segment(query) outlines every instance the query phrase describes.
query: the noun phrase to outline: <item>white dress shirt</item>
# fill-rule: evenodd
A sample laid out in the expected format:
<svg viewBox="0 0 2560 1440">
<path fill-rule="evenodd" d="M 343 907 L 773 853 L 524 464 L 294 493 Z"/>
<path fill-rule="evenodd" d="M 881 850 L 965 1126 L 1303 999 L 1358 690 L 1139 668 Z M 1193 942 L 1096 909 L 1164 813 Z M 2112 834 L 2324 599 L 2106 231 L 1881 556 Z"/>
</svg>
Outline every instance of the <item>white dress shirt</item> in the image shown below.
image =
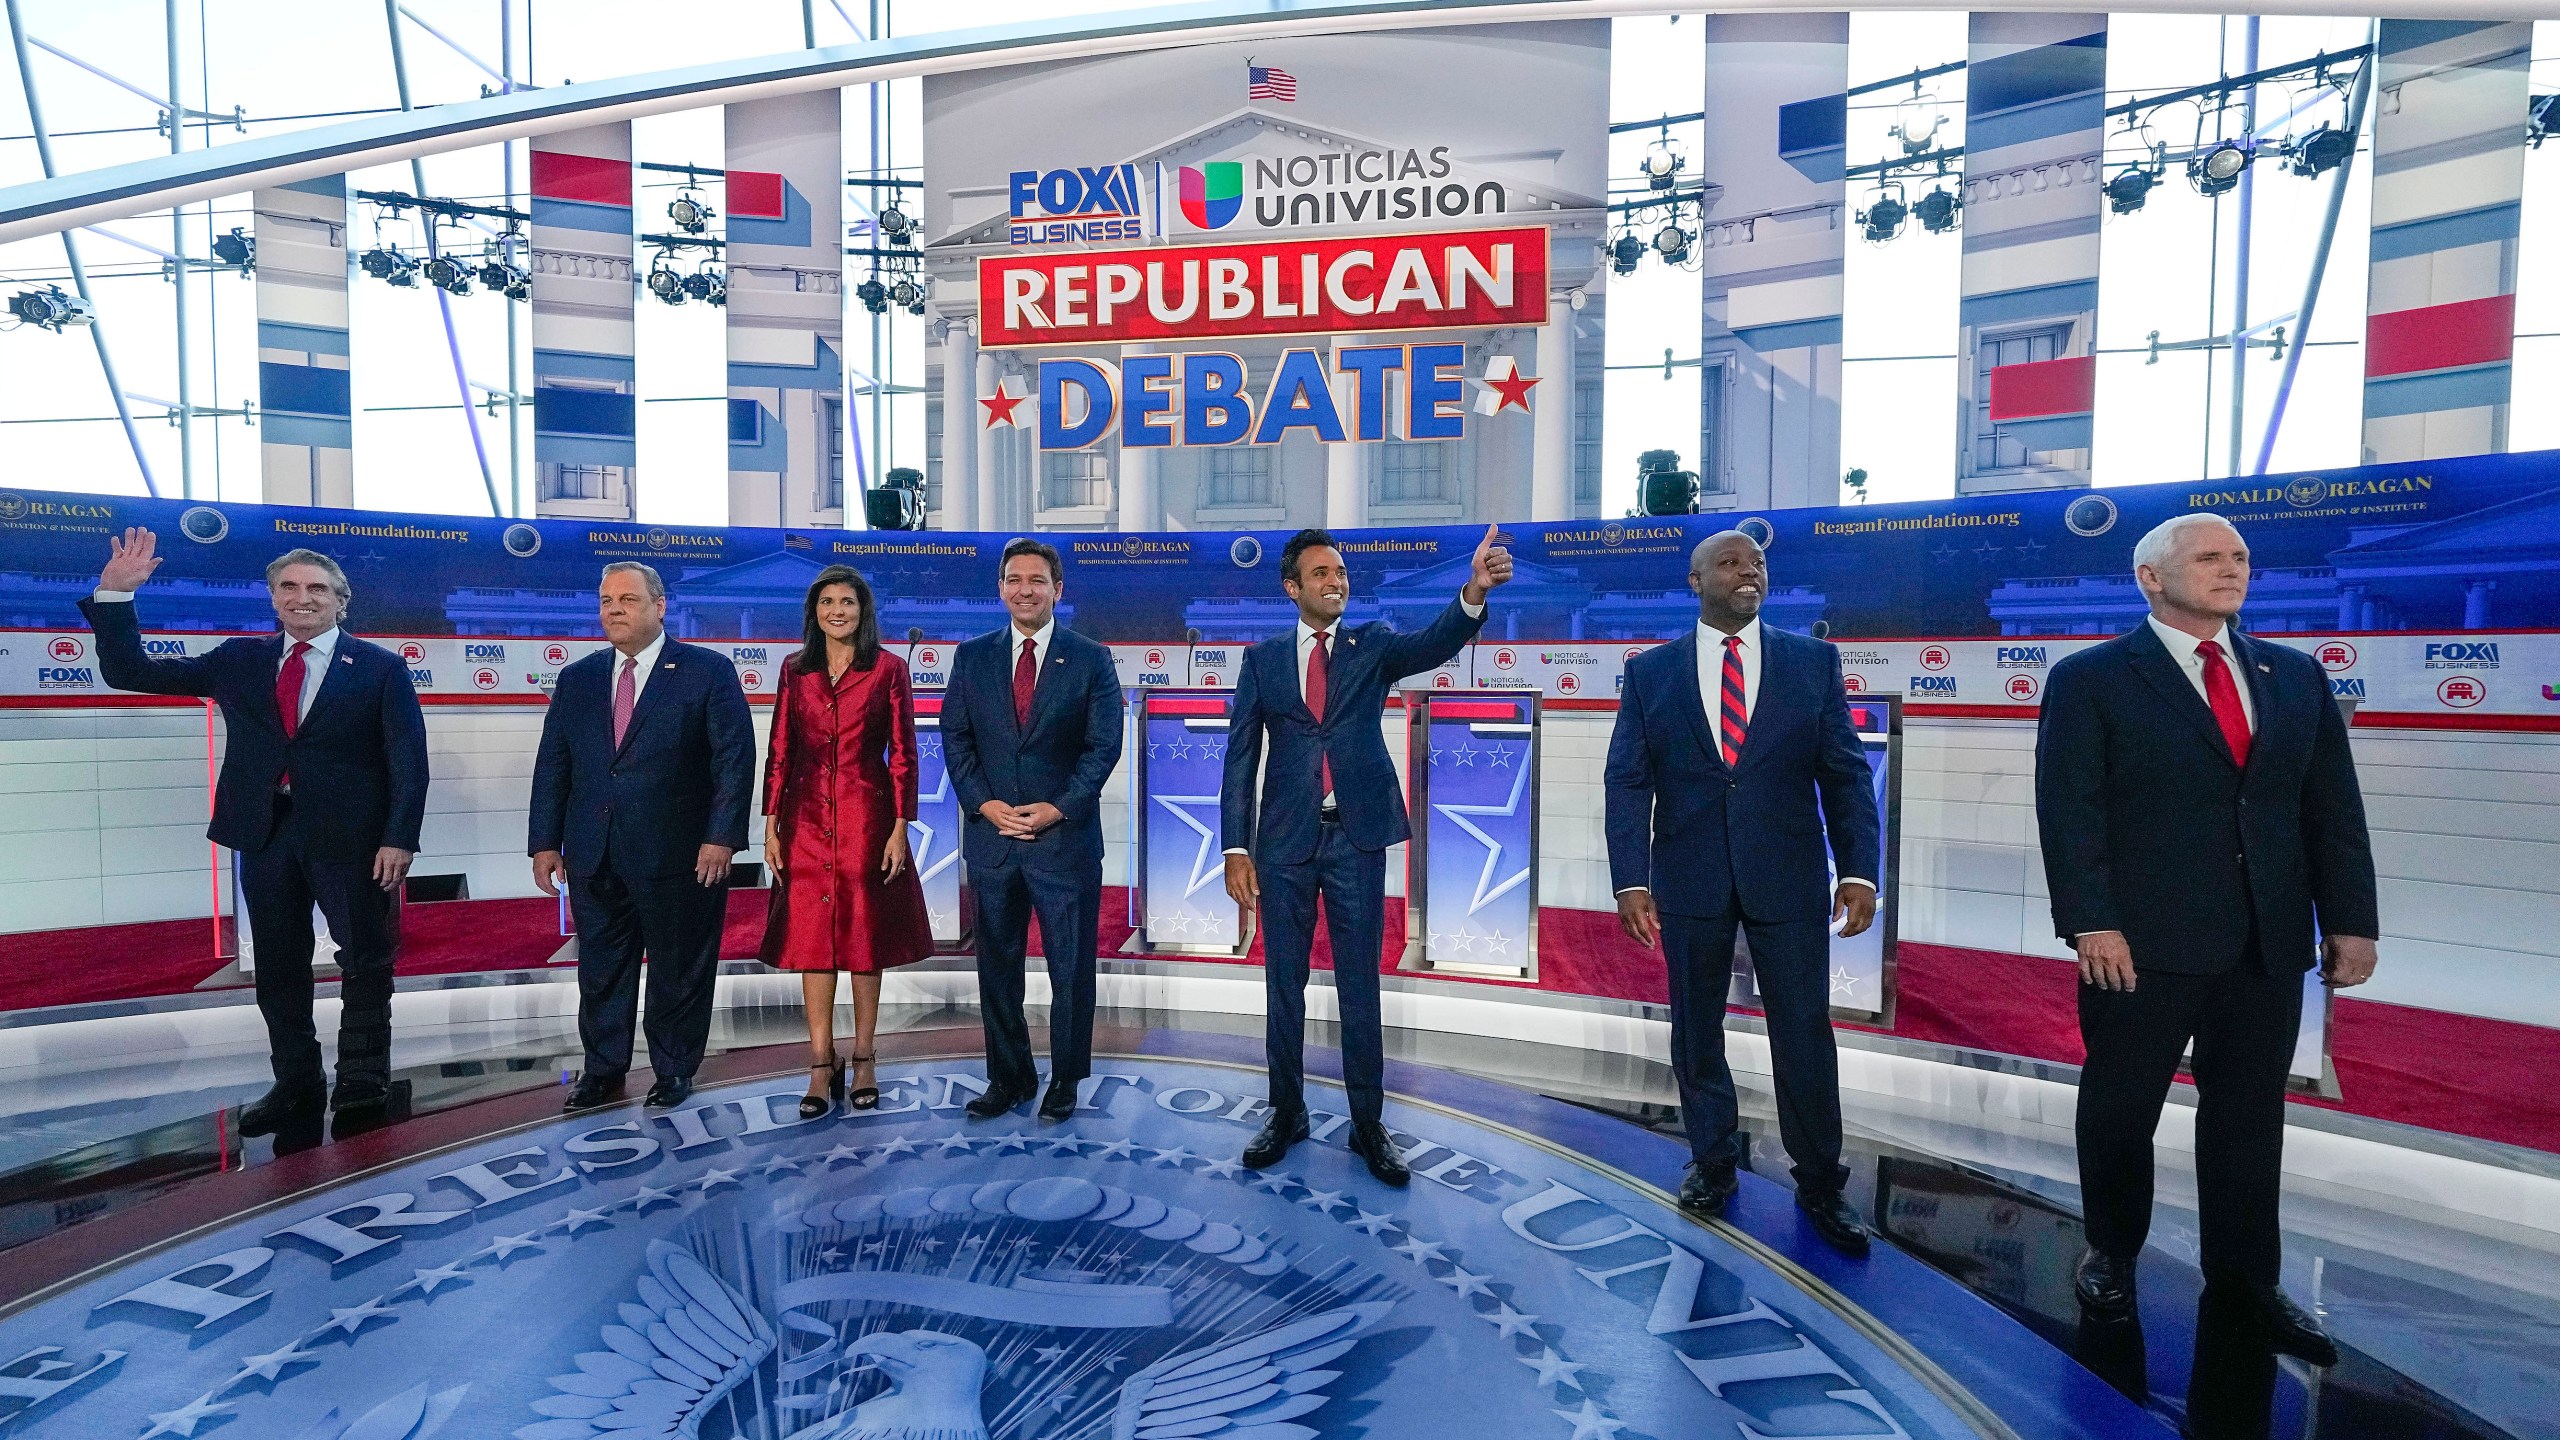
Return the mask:
<svg viewBox="0 0 2560 1440">
<path fill-rule="evenodd" d="M 2211 705 L 2204 676 L 2204 659 L 2200 652 L 2201 638 L 2166 624 L 2154 616 L 2146 621 L 2185 674 L 2198 696 Z M 2224 660 L 2231 673 L 2243 715 L 2252 736 L 2257 728 L 2251 687 L 2240 671 L 2241 661 L 2227 622 L 2213 639 L 2220 645 Z"/>
<path fill-rule="evenodd" d="M 1009 681 L 1019 663 L 1023 642 L 1027 639 L 1031 642 L 1034 664 L 1035 689 L 1040 674 L 1047 661 L 1057 622 L 1052 618 L 1027 637 L 1016 624 L 1008 624 L 1006 630 L 1009 650 L 1006 659 L 1006 673 Z"/>
<path fill-rule="evenodd" d="M 619 685 L 622 668 L 626 659 L 636 659 L 638 663 L 633 671 L 635 712 L 640 697 L 658 666 L 659 658 L 667 641 L 663 628 L 653 640 L 633 656 L 626 657 L 617 647 L 613 653 L 612 668 L 608 678 L 608 701 Z"/>
<path fill-rule="evenodd" d="M 1701 620 L 1697 626 L 1698 653 L 1697 673 L 1700 696 L 1711 731 L 1721 737 L 1723 670 L 1727 634 Z M 1746 729 L 1755 712 L 1761 684 L 1762 624 L 1756 616 L 1731 637 L 1741 642 L 1736 651 L 1744 687 L 1743 707 Z M 1838 883 L 1860 885 L 1874 891 L 1876 882 L 1860 877 L 1841 876 Z M 1648 889 L 1647 885 L 1618 889 L 1619 895 Z"/>
<path fill-rule="evenodd" d="M 295 718 L 297 725 L 307 714 L 326 678 L 328 664 L 332 663 L 342 628 L 333 626 L 309 642 L 311 649 L 304 655 L 305 669 Z M 137 592 L 100 589 L 93 591 L 92 600 L 99 603 L 131 603 Z M 294 641 L 285 634 L 277 663 L 279 675 Z"/>
</svg>

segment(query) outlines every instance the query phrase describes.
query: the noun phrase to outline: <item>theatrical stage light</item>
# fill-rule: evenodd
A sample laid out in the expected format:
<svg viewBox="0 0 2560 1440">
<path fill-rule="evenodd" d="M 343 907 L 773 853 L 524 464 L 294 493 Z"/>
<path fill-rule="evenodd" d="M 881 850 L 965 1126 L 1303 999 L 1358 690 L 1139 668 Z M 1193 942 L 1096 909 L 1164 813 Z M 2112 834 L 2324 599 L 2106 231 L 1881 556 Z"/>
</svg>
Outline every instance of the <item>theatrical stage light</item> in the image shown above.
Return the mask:
<svg viewBox="0 0 2560 1440">
<path fill-rule="evenodd" d="M 880 234 L 893 243 L 899 244 L 908 243 L 914 231 L 914 221 L 893 203 L 877 212 L 875 223 Z"/>
<path fill-rule="evenodd" d="M 1666 263 L 1677 264 L 1688 256 L 1693 240 L 1692 234 L 1675 220 L 1666 223 L 1655 233 L 1652 243 L 1654 249 Z"/>
<path fill-rule="evenodd" d="M 886 286 L 875 276 L 860 283 L 856 288 L 856 296 L 869 312 L 876 315 L 885 313 L 888 308 L 888 295 Z"/>
<path fill-rule="evenodd" d="M 2294 143 L 2286 166 L 2295 174 L 2308 178 L 2320 175 L 2339 166 L 2356 152 L 2356 140 L 2352 134 L 2332 126 L 2321 126 Z"/>
<path fill-rule="evenodd" d="M 1615 274 L 1623 277 L 1635 274 L 1647 248 L 1641 239 L 1629 231 L 1620 234 L 1611 246 L 1612 269 Z"/>
<path fill-rule="evenodd" d="M 2532 96 L 2529 101 L 2527 137 L 2528 145 L 2536 149 L 2551 134 L 2560 130 L 2560 94 Z"/>
<path fill-rule="evenodd" d="M 1897 190 L 1880 192 L 1868 209 L 1856 217 L 1863 230 L 1864 237 L 1871 242 L 1882 243 L 1897 236 L 1909 215 L 1909 208 Z"/>
<path fill-rule="evenodd" d="M 697 235 L 705 233 L 716 211 L 693 191 L 687 190 L 668 204 L 667 213 L 671 222 L 682 232 Z"/>
<path fill-rule="evenodd" d="M 491 293 L 502 294 L 513 300 L 526 300 L 530 294 L 530 274 L 525 268 L 510 261 L 500 254 L 493 253 L 483 259 L 478 272 L 480 284 Z"/>
<path fill-rule="evenodd" d="M 215 237 L 212 243 L 213 256 L 219 263 L 245 271 L 253 267 L 255 260 L 255 239 L 239 227 L 235 227 L 226 234 Z"/>
<path fill-rule="evenodd" d="M 673 268 L 665 254 L 660 254 L 647 274 L 645 283 L 649 291 L 664 303 L 671 305 L 682 305 L 686 297 L 684 277 Z"/>
<path fill-rule="evenodd" d="M 1675 186 L 1677 173 L 1685 167 L 1685 156 L 1667 138 L 1653 143 L 1640 161 L 1640 169 L 1652 190 L 1669 190 Z"/>
<path fill-rule="evenodd" d="M 1676 450 L 1659 449 L 1642 452 L 1637 459 L 1642 513 L 1649 516 L 1697 514 L 1700 492 L 1699 478 L 1695 473 L 1679 469 L 1679 454 Z"/>
<path fill-rule="evenodd" d="M 472 292 L 474 267 L 459 257 L 448 254 L 440 254 L 425 261 L 422 272 L 427 282 L 440 290 L 458 296 L 468 295 Z"/>
<path fill-rule="evenodd" d="M 687 297 L 717 306 L 726 304 L 725 272 L 706 263 L 684 279 L 683 288 Z"/>
<path fill-rule="evenodd" d="M 417 285 L 419 262 L 395 246 L 377 246 L 360 256 L 359 266 L 371 277 L 399 288 L 413 288 Z"/>
<path fill-rule="evenodd" d="M 2254 158 L 2253 152 L 2234 141 L 2225 140 L 2202 155 L 2189 160 L 2188 175 L 2196 190 L 2207 197 L 2216 197 L 2234 189 Z"/>
<path fill-rule="evenodd" d="M 2143 207 L 2151 190 L 2160 180 L 2158 169 L 2131 164 L 2107 182 L 2104 190 L 2113 213 L 2120 215 L 2129 214 Z"/>
<path fill-rule="evenodd" d="M 53 286 L 40 290 L 22 291 L 9 299 L 8 312 L 20 322 L 59 332 L 69 327 L 85 326 L 94 323 L 95 310 L 86 299 Z"/>
<path fill-rule="evenodd" d="M 892 305 L 902 309 L 909 309 L 919 304 L 924 296 L 921 286 L 911 278 L 902 277 L 889 287 L 888 297 Z"/>
<path fill-rule="evenodd" d="M 1961 201 L 1954 193 L 1940 188 L 1932 190 L 1913 205 L 1912 214 L 1930 234 L 1944 233 L 1956 227 Z"/>
</svg>

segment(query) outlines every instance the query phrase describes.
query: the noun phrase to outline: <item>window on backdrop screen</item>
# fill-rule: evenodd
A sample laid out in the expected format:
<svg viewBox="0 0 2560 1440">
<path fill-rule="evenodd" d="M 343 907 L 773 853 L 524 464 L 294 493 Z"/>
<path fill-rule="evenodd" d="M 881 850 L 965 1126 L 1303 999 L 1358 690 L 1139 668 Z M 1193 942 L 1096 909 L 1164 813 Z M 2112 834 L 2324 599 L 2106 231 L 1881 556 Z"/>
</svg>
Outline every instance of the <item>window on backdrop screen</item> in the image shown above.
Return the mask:
<svg viewBox="0 0 2560 1440">
<path fill-rule="evenodd" d="M 816 508 L 823 510 L 840 508 L 844 504 L 846 440 L 842 397 L 824 394 L 819 401 L 818 419 L 825 438 L 825 465 L 819 480 Z"/>
<path fill-rule="evenodd" d="M 1100 507 L 1108 503 L 1109 475 L 1105 455 L 1098 449 L 1043 452 L 1041 459 L 1041 509 L 1048 510 Z"/>
<path fill-rule="evenodd" d="M 537 484 L 538 498 L 546 500 L 574 499 L 579 500 L 601 500 L 606 498 L 612 466 L 547 462 L 538 466 Z"/>
<path fill-rule="evenodd" d="M 1691 468 L 1699 476 L 1701 492 L 1707 494 L 1727 494 L 1732 490 L 1728 469 L 1724 462 L 1729 365 L 1724 358 L 1708 358 L 1701 365 L 1699 451 Z"/>
<path fill-rule="evenodd" d="M 1600 497 L 1602 457 L 1604 437 L 1602 387 L 1596 384 L 1577 386 L 1575 393 L 1574 440 L 1574 494 L 1577 505 L 1597 503 Z"/>
<path fill-rule="evenodd" d="M 1995 367 L 2057 359 L 2061 355 L 2069 331 L 2067 323 L 1985 334 L 1977 340 L 1977 380 L 1972 433 L 1976 471 L 2024 467 L 2029 461 L 2024 442 L 1997 434 L 1991 418 L 1990 375 Z"/>
<path fill-rule="evenodd" d="M 1202 476 L 1200 505 L 1204 508 L 1269 506 L 1277 502 L 1273 493 L 1272 447 L 1264 446 L 1233 446 L 1207 450 Z"/>
<path fill-rule="evenodd" d="M 1388 504 L 1444 503 L 1454 499 L 1455 453 L 1459 445 L 1453 441 L 1398 441 L 1384 442 L 1373 492 L 1373 503 Z"/>
</svg>

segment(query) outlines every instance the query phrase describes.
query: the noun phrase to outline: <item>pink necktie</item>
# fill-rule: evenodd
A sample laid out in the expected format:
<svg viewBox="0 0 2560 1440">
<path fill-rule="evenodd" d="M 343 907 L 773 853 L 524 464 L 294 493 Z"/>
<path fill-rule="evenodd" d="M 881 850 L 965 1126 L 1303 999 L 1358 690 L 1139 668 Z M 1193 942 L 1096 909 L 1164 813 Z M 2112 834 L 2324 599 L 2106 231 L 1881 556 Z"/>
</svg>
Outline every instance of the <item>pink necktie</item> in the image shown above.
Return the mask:
<svg viewBox="0 0 2560 1440">
<path fill-rule="evenodd" d="M 2218 642 L 2207 640 L 2198 644 L 2207 698 L 2236 765 L 2245 767 L 2251 746 L 2251 732 L 2234 677 Z"/>
<path fill-rule="evenodd" d="M 1747 695 L 1742 667 L 1739 655 L 1741 642 L 1738 636 L 1728 636 L 1725 641 L 1725 653 L 1722 667 L 1720 711 L 1720 739 L 1722 756 L 1728 768 L 1736 767 L 1746 739 L 1748 721 L 1746 711 Z"/>
<path fill-rule="evenodd" d="M 1307 707 L 1320 723 L 1326 711 L 1329 660 L 1327 643 L 1329 632 L 1320 631 L 1314 633 L 1314 643 L 1310 650 L 1304 684 L 1304 699 Z M 1333 789 L 1330 774 L 1329 756 L 1322 756 L 1320 752 L 1321 795 L 1332 795 Z"/>
<path fill-rule="evenodd" d="M 277 677 L 275 694 L 281 726 L 287 739 L 292 739 L 298 731 L 301 694 L 306 676 L 305 654 L 313 647 L 307 642 L 296 640 L 292 645 Z M 288 768 L 279 775 L 279 788 L 290 790 L 291 778 Z"/>
<path fill-rule="evenodd" d="M 613 737 L 616 750 L 622 748 L 636 704 L 636 657 L 625 657 L 616 682 L 613 701 Z"/>
</svg>

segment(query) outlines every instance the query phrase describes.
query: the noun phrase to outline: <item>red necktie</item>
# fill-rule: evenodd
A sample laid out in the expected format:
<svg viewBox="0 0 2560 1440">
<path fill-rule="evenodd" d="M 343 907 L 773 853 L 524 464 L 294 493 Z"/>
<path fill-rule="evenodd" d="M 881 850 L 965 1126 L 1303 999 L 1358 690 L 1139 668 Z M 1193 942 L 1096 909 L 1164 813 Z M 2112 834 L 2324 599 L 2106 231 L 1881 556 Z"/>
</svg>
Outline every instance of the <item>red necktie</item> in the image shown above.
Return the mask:
<svg viewBox="0 0 2560 1440">
<path fill-rule="evenodd" d="M 1037 668 L 1034 639 L 1026 636 L 1022 641 L 1021 651 L 1013 676 L 1013 696 L 1018 728 L 1026 730 L 1031 712 L 1037 677 Z"/>
<path fill-rule="evenodd" d="M 1720 724 L 1719 728 L 1722 757 L 1728 768 L 1736 768 L 1747 734 L 1747 695 L 1740 655 L 1741 641 L 1737 635 L 1725 638 L 1725 649 L 1721 677 Z"/>
<path fill-rule="evenodd" d="M 306 675 L 305 655 L 312 647 L 308 642 L 298 640 L 293 642 L 277 676 L 275 694 L 279 717 L 284 735 L 291 741 L 299 728 L 301 695 Z M 291 778 L 289 768 L 279 776 L 279 788 L 289 789 Z"/>
<path fill-rule="evenodd" d="M 1328 654 L 1328 632 L 1321 631 L 1314 634 L 1314 643 L 1309 652 L 1303 690 L 1303 696 L 1306 706 L 1319 722 L 1323 721 L 1327 704 Z M 1323 756 L 1320 748 L 1321 795 L 1333 794 L 1328 756 Z"/>
<path fill-rule="evenodd" d="M 623 746 L 636 705 L 636 657 L 626 655 L 617 679 L 613 699 L 613 736 L 617 753 Z"/>
<path fill-rule="evenodd" d="M 2201 657 L 2206 696 L 2236 765 L 2245 767 L 2251 746 L 2251 731 L 2235 680 L 2219 643 L 2208 640 L 2200 642 L 2197 648 Z"/>
</svg>

